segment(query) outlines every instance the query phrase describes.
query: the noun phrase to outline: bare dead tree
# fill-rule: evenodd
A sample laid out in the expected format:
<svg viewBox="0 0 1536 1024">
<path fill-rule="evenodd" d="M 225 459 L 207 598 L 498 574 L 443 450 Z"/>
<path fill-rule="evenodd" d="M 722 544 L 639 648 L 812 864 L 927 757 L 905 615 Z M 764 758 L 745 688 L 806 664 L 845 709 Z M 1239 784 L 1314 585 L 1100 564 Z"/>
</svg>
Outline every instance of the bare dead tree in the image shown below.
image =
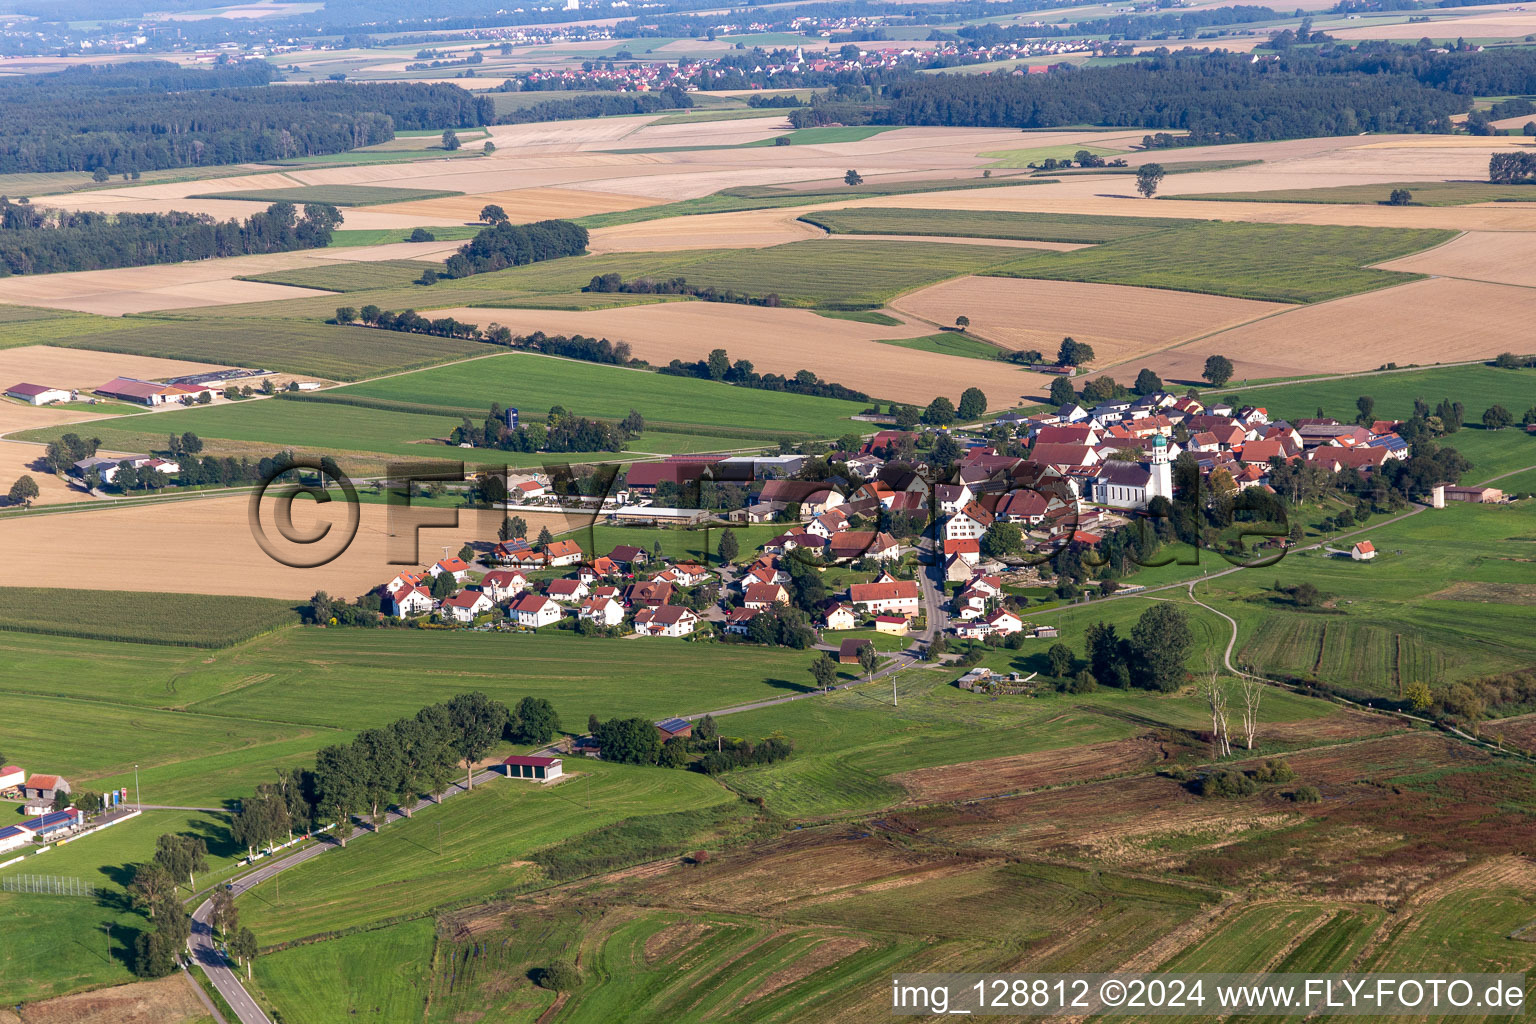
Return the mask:
<svg viewBox="0 0 1536 1024">
<path fill-rule="evenodd" d="M 1212 714 L 1212 733 L 1218 756 L 1224 757 L 1231 753 L 1228 714 L 1229 695 L 1213 662 L 1208 655 L 1206 678 L 1199 688 Z"/>
<path fill-rule="evenodd" d="M 1240 677 L 1241 695 L 1243 704 L 1242 725 L 1246 747 L 1250 751 L 1254 749 L 1261 701 L 1264 688 L 1263 682 L 1258 676 L 1245 672 Z"/>
</svg>

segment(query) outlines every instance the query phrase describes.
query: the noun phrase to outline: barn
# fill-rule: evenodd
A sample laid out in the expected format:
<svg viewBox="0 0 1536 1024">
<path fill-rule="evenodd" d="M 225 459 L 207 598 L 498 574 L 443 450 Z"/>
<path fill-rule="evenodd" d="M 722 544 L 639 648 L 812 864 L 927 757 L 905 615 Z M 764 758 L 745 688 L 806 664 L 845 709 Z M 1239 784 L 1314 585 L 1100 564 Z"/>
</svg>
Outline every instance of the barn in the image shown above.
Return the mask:
<svg viewBox="0 0 1536 1024">
<path fill-rule="evenodd" d="M 550 781 L 563 775 L 561 758 L 527 755 L 511 755 L 502 762 L 502 771 L 510 778 L 517 778 Z"/>
</svg>

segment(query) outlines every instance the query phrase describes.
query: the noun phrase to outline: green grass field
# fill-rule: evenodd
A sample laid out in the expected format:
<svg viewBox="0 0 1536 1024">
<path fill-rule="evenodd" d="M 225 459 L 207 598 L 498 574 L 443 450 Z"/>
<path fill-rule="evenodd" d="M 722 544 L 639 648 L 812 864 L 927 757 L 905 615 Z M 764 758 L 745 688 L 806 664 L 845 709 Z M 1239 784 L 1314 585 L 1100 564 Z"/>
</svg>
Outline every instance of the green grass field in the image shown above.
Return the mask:
<svg viewBox="0 0 1536 1024">
<path fill-rule="evenodd" d="M 831 126 L 798 129 L 788 133 L 789 145 L 802 145 L 832 144 L 857 142 L 894 129 L 893 127 L 871 126 L 853 127 Z M 743 144 L 743 148 L 758 148 L 775 145 L 774 139 L 765 139 Z"/>
<path fill-rule="evenodd" d="M 479 343 L 362 328 L 287 321 L 270 321 L 254 325 L 234 319 L 210 320 L 161 320 L 144 317 L 127 317 L 117 320 L 118 328 L 102 334 L 93 323 L 71 323 L 71 332 L 48 342 L 63 347 L 79 348 L 270 369 L 336 380 L 353 380 L 378 374 L 413 369 L 485 352 L 487 347 Z M 322 300 L 335 309 L 337 297 L 327 296 Z"/>
<path fill-rule="evenodd" d="M 937 235 L 959 237 L 979 237 L 1086 244 L 1104 243 L 1168 228 L 1188 226 L 1188 221 L 1163 218 L 1140 218 L 1063 214 L 1019 213 L 987 211 L 854 208 L 806 214 L 798 218 L 835 234 Z"/>
<path fill-rule="evenodd" d="M 296 204 L 315 203 L 345 207 L 378 205 L 459 196 L 462 192 L 356 185 L 315 185 L 290 188 L 246 190 L 196 195 L 190 198 L 202 199 L 238 200 L 269 203 L 286 202 Z"/>
<path fill-rule="evenodd" d="M 55 315 L 37 316 L 31 307 L 0 307 L 0 309 L 23 311 L 21 316 L 12 319 L 0 320 L 0 350 L 22 346 L 41 344 L 55 344 L 68 347 L 77 339 L 88 337 L 104 341 L 107 335 L 136 328 L 139 322 L 126 317 L 109 317 L 64 311 L 45 311 Z"/>
<path fill-rule="evenodd" d="M 996 360 L 1002 353 L 997 346 L 958 332 L 941 332 L 931 335 L 907 339 L 885 339 L 881 343 L 930 352 L 988 360 Z"/>
<path fill-rule="evenodd" d="M 984 152 L 977 155 L 993 160 L 987 166 L 995 168 L 1022 168 L 1039 163 L 1048 158 L 1060 160 L 1074 160 L 1078 152 L 1085 150 L 1095 156 L 1112 157 L 1120 155 L 1128 151 L 1122 148 L 1110 148 L 1088 145 L 1061 145 L 1054 146 Z"/>
<path fill-rule="evenodd" d="M 1435 230 L 1256 224 L 1214 222 L 1193 224 L 1164 231 L 1144 234 L 1084 250 L 1028 255 L 983 274 L 1154 287 L 1282 302 L 1316 302 L 1417 279 L 1421 276 L 1369 269 L 1370 265 L 1431 247 L 1451 237 L 1451 232 Z"/>
<path fill-rule="evenodd" d="M 711 426 L 752 426 L 759 429 L 838 436 L 852 427 L 846 418 L 862 411 L 861 403 L 741 388 L 701 380 L 546 357 L 528 353 L 508 353 L 485 360 L 404 375 L 337 389 L 335 395 L 410 402 L 428 406 L 488 408 L 492 402 L 540 413 L 557 404 L 582 415 L 621 418 L 635 407 L 650 421 Z"/>
<path fill-rule="evenodd" d="M 434 921 L 426 918 L 323 942 L 296 946 L 257 958 L 254 966 L 255 980 L 263 997 L 288 1020 L 333 1024 L 363 1020 L 381 1024 L 413 1024 L 424 1019 L 431 977 L 431 961 L 436 942 Z"/>
<path fill-rule="evenodd" d="M 410 229 L 340 229 L 332 233 L 330 248 L 379 245 L 410 241 Z M 433 235 L 435 241 L 454 241 L 471 239 L 483 228 L 478 225 L 421 225 Z"/>
<path fill-rule="evenodd" d="M 1408 189 L 1412 194 L 1412 205 L 1437 207 L 1466 205 L 1475 203 L 1536 201 L 1536 188 L 1524 185 L 1495 185 L 1484 182 L 1464 181 L 1409 182 L 1262 191 L 1175 195 L 1166 197 L 1181 200 L 1331 204 L 1384 204 L 1394 189 Z"/>
<path fill-rule="evenodd" d="M 274 885 L 263 884 L 239 899 L 242 922 L 256 931 L 264 943 L 282 942 L 394 918 L 423 916 L 438 905 L 478 899 L 539 884 L 543 873 L 526 859 L 532 852 L 631 817 L 685 810 L 701 810 L 733 802 L 731 794 L 702 774 L 670 769 L 625 767 L 598 762 L 572 761 L 573 777 L 551 787 L 498 779 L 406 820 L 395 823 L 283 874 L 280 902 Z"/>
<path fill-rule="evenodd" d="M 262 598 L 157 593 L 139 594 L 110 591 L 12 587 L 0 587 L 0 630 L 180 646 L 220 648 L 299 622 L 293 603 Z"/>
<path fill-rule="evenodd" d="M 428 269 L 440 272 L 442 265 L 436 262 L 408 260 L 346 262 L 299 268 L 246 277 L 241 279 L 342 292 L 360 291 L 374 289 L 408 287 Z"/>
</svg>

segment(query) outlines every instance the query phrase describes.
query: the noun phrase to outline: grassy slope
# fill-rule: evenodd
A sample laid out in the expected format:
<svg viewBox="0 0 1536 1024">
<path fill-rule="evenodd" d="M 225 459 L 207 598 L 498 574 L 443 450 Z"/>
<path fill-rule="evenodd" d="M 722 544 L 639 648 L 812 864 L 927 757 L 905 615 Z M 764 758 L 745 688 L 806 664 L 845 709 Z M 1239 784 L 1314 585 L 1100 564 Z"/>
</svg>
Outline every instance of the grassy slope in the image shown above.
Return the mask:
<svg viewBox="0 0 1536 1024">
<path fill-rule="evenodd" d="M 304 267 L 250 276 L 242 279 L 340 292 L 346 292 L 385 288 L 404 288 L 410 286 L 427 269 L 439 271 L 443 268 L 440 263 L 410 260 L 389 260 L 385 261 L 364 261 Z"/>
<path fill-rule="evenodd" d="M 882 343 L 936 353 L 988 360 L 996 360 L 1002 352 L 997 347 L 981 340 L 956 332 L 942 332 L 931 335 L 907 339 L 884 340 Z"/>
<path fill-rule="evenodd" d="M 1084 250 L 1028 255 L 986 274 L 1155 287 L 1283 302 L 1315 302 L 1412 280 L 1419 276 L 1369 269 L 1369 265 L 1431 247 L 1452 236 L 1446 231 L 1271 224 L 1197 223 L 1160 232 L 1144 234 Z"/>
<path fill-rule="evenodd" d="M 255 963 L 255 982 L 264 996 L 287 1019 L 329 1024 L 367 1020 L 376 1024 L 414 1024 L 425 1016 L 436 928 L 431 920 L 418 920 L 326 942 L 302 945 L 259 957 Z"/>
</svg>

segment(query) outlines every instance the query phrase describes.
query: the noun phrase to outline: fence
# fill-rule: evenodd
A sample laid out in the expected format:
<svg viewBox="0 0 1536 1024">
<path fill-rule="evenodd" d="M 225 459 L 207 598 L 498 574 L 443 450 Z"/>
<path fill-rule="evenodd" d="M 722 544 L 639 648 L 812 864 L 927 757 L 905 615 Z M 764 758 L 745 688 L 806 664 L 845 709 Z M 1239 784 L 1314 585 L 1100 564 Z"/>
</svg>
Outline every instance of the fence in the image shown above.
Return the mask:
<svg viewBox="0 0 1536 1024">
<path fill-rule="evenodd" d="M 45 895 L 90 897 L 96 894 L 95 887 L 89 882 L 80 878 L 46 875 L 19 874 L 4 877 L 0 882 L 2 891 Z"/>
</svg>

